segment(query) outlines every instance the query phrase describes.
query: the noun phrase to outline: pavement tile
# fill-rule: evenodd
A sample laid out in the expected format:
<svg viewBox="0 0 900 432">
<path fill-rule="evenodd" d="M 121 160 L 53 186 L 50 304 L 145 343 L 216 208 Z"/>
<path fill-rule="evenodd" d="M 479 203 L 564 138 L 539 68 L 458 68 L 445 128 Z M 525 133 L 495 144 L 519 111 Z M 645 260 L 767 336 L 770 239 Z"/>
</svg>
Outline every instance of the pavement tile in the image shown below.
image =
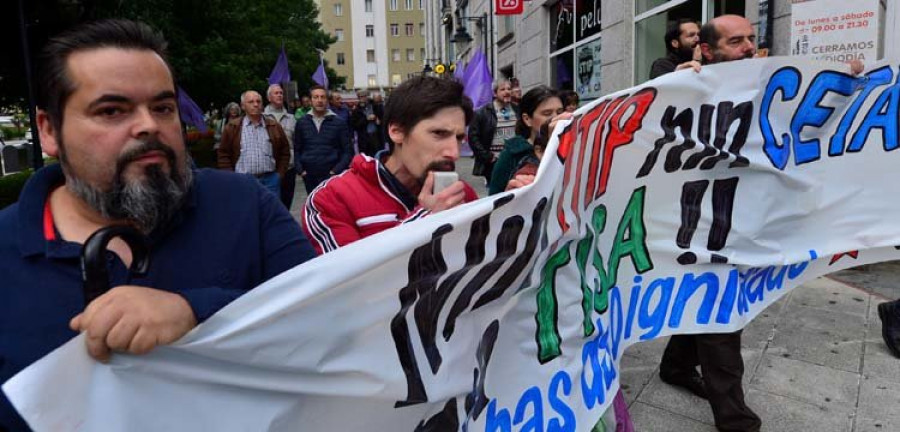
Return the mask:
<svg viewBox="0 0 900 432">
<path fill-rule="evenodd" d="M 744 348 L 741 353 L 744 365 L 744 374 L 742 380 L 743 388 L 747 391 L 753 378 L 757 372 L 760 364 L 763 358 L 763 349 L 750 349 Z"/>
<path fill-rule="evenodd" d="M 864 317 L 867 315 L 870 295 L 865 292 L 829 278 L 819 278 L 808 282 L 794 290 L 791 302 L 793 304 L 842 313 L 857 315 Z"/>
<path fill-rule="evenodd" d="M 626 349 L 625 353 L 630 356 L 639 358 L 654 359 L 658 362 L 661 358 L 670 337 L 662 337 L 664 338 L 659 338 L 648 341 L 639 342 L 630 346 Z"/>
<path fill-rule="evenodd" d="M 641 402 L 638 402 L 631 406 L 630 412 L 635 429 L 635 431 L 644 432 L 716 432 L 716 429 L 710 424 L 705 424 L 688 418 Z"/>
<path fill-rule="evenodd" d="M 627 404 L 631 405 L 641 393 L 654 376 L 658 373 L 659 360 L 653 358 L 635 357 L 625 354 L 620 361 L 621 372 L 620 379 L 620 385 Z"/>
<path fill-rule="evenodd" d="M 857 430 L 870 430 L 893 431 L 900 430 L 900 411 L 898 407 L 900 403 L 900 382 L 871 377 L 864 377 L 860 390 L 857 425 Z"/>
<path fill-rule="evenodd" d="M 643 392 L 638 396 L 637 403 L 646 403 L 673 413 L 677 413 L 692 420 L 712 425 L 714 421 L 711 409 L 708 402 L 679 387 L 675 387 L 662 382 L 657 374 L 654 374 L 650 382 L 645 388 Z M 654 431 L 656 429 L 639 429 L 641 430 Z"/>
<path fill-rule="evenodd" d="M 864 316 L 847 314 L 808 307 L 798 306 L 792 298 L 778 322 L 773 339 L 768 348 L 770 353 L 850 372 L 858 372 L 860 368 L 860 357 L 862 353 L 862 345 L 866 332 Z"/>
<path fill-rule="evenodd" d="M 840 410 L 844 407 L 854 407 L 857 402 L 860 375 L 797 360 L 766 354 L 763 359 L 751 383 L 750 388 L 806 402 L 824 408 L 832 410 Z"/>
<path fill-rule="evenodd" d="M 825 408 L 773 394 L 751 389 L 747 394 L 746 401 L 762 420 L 761 432 L 802 431 L 831 432 L 846 432 L 850 430 L 852 422 L 852 407 L 844 407 Z"/>
<path fill-rule="evenodd" d="M 882 328 L 882 322 L 877 312 L 878 305 L 884 301 L 873 296 L 871 302 L 867 319 L 868 324 L 867 329 L 866 341 L 877 342 L 881 342 L 883 345 Z"/>
<path fill-rule="evenodd" d="M 829 278 L 839 280 L 873 293 L 877 295 L 879 302 L 883 299 L 895 299 L 900 297 L 900 284 L 898 284 L 897 276 L 900 275 L 900 261 L 890 261 L 853 268 L 844 270 L 828 275 Z"/>
<path fill-rule="evenodd" d="M 777 311 L 773 311 L 778 305 L 774 304 L 761 313 L 750 322 L 744 329 L 741 339 L 741 346 L 745 349 L 764 349 L 770 342 L 774 336 L 774 328 L 779 317 Z"/>
<path fill-rule="evenodd" d="M 865 378 L 887 380 L 896 383 L 900 383 L 900 360 L 892 355 L 888 350 L 884 343 L 879 339 L 878 341 L 865 343 L 865 356 L 863 364 L 863 374 Z"/>
<path fill-rule="evenodd" d="M 855 432 L 890 432 L 900 430 L 900 424 L 894 423 L 887 423 L 883 421 L 860 417 L 856 419 L 855 426 L 853 430 Z"/>
</svg>

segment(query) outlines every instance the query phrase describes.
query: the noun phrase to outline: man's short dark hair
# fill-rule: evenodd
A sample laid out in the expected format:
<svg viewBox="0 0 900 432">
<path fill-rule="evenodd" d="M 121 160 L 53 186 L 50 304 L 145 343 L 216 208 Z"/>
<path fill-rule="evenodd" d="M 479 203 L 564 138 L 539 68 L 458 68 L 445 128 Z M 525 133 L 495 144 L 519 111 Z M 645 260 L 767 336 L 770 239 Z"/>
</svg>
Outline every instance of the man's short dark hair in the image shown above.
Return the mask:
<svg viewBox="0 0 900 432">
<path fill-rule="evenodd" d="M 675 52 L 676 50 L 672 45 L 672 41 L 679 40 L 682 31 L 681 29 L 682 25 L 690 23 L 696 24 L 696 21 L 688 18 L 682 18 L 675 21 L 670 21 L 667 28 L 665 35 L 664 34 L 665 45 L 668 52 Z"/>
<path fill-rule="evenodd" d="M 408 133 L 421 121 L 432 116 L 438 111 L 445 108 L 458 107 L 464 111 L 466 126 L 470 123 L 474 115 L 472 102 L 464 93 L 464 86 L 456 80 L 438 78 L 426 76 L 417 76 L 404 82 L 393 91 L 385 106 L 384 125 L 396 124 Z"/>
<path fill-rule="evenodd" d="M 699 37 L 699 43 L 705 43 L 713 47 L 717 46 L 718 41 L 721 36 L 715 24 L 715 20 L 713 19 L 706 23 L 700 28 Z"/>
<path fill-rule="evenodd" d="M 316 84 L 317 85 L 312 85 L 309 89 L 308 94 L 311 98 L 311 96 L 314 90 L 321 90 L 325 91 L 326 94 L 326 98 L 330 96 L 328 91 L 324 86 Z"/>
<path fill-rule="evenodd" d="M 56 131 L 60 131 L 62 127 L 64 109 L 68 99 L 77 90 L 68 73 L 68 59 L 73 53 L 102 48 L 114 48 L 153 51 L 162 58 L 171 73 L 172 69 L 168 62 L 166 54 L 167 44 L 162 34 L 143 23 L 121 19 L 107 19 L 79 25 L 51 39 L 44 48 L 41 55 L 39 100 L 39 105 L 47 114 L 51 123 Z"/>
</svg>

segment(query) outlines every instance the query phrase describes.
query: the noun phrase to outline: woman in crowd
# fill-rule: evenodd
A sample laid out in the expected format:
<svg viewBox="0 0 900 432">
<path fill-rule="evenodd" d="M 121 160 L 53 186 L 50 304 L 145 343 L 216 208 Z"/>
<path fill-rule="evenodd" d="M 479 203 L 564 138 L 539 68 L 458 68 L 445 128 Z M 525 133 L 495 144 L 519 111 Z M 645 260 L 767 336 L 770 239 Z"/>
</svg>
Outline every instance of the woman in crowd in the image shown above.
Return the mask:
<svg viewBox="0 0 900 432">
<path fill-rule="evenodd" d="M 579 95 L 575 91 L 569 90 L 560 92 L 560 97 L 563 102 L 564 108 L 566 112 L 574 113 L 579 106 Z"/>
<path fill-rule="evenodd" d="M 533 144 L 540 131 L 541 126 L 553 117 L 563 112 L 562 101 L 556 91 L 546 86 L 538 86 L 528 91 L 522 98 L 519 106 L 520 110 L 516 126 L 516 135 L 505 142 L 504 149 L 499 155 L 494 167 L 489 185 L 489 194 L 504 192 L 509 181 L 520 166 L 523 160 L 534 155 Z"/>
<path fill-rule="evenodd" d="M 221 136 L 225 125 L 233 119 L 241 117 L 242 114 L 240 106 L 234 102 L 229 102 L 223 111 L 223 118 L 218 121 L 215 132 L 215 144 L 214 149 L 218 148 L 221 140 Z"/>
</svg>

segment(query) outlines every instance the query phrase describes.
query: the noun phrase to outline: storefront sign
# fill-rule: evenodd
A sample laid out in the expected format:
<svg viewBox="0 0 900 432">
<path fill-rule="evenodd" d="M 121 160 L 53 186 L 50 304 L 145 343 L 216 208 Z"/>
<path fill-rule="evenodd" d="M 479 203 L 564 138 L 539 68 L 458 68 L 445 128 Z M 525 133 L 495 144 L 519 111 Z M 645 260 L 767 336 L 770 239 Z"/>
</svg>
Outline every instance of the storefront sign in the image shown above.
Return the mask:
<svg viewBox="0 0 900 432">
<path fill-rule="evenodd" d="M 580 41 L 600 32 L 601 28 L 601 0 L 578 0 L 577 6 L 575 11 L 576 15 L 577 35 L 576 40 Z"/>
<path fill-rule="evenodd" d="M 877 59 L 879 0 L 793 0 L 792 7 L 792 55 L 810 56 L 816 59 L 839 62 L 848 62 L 854 60 L 865 62 L 871 62 Z"/>
<path fill-rule="evenodd" d="M 515 15 L 522 14 L 524 9 L 523 4 L 523 0 L 495 0 L 495 15 Z"/>
<path fill-rule="evenodd" d="M 591 42 L 578 47 L 576 51 L 576 90 L 579 96 L 582 101 L 595 99 L 602 96 L 601 89 L 601 37 Z"/>
</svg>

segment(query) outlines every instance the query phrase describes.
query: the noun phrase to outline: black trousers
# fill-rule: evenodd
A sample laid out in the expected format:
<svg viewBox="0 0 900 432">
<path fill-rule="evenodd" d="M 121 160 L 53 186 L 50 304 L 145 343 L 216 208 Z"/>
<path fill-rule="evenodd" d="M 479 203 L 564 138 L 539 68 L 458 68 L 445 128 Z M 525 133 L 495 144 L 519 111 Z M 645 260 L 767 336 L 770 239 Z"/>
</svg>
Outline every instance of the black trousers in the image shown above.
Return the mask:
<svg viewBox="0 0 900 432">
<path fill-rule="evenodd" d="M 303 178 L 304 184 L 307 194 L 307 195 L 311 194 L 314 189 L 320 184 L 332 176 L 328 173 L 308 172 Z"/>
<path fill-rule="evenodd" d="M 744 367 L 741 352 L 741 330 L 733 333 L 717 334 L 673 335 L 665 349 L 660 367 L 660 376 L 697 375 L 696 366 L 700 366 L 709 402 L 713 411 L 716 427 L 722 432 L 759 432 L 762 421 L 745 403 L 742 381 Z"/>
<path fill-rule="evenodd" d="M 280 191 L 280 198 L 285 207 L 290 211 L 294 196 L 297 174 L 295 168 L 291 167 L 285 173 L 281 180 Z"/>
</svg>

